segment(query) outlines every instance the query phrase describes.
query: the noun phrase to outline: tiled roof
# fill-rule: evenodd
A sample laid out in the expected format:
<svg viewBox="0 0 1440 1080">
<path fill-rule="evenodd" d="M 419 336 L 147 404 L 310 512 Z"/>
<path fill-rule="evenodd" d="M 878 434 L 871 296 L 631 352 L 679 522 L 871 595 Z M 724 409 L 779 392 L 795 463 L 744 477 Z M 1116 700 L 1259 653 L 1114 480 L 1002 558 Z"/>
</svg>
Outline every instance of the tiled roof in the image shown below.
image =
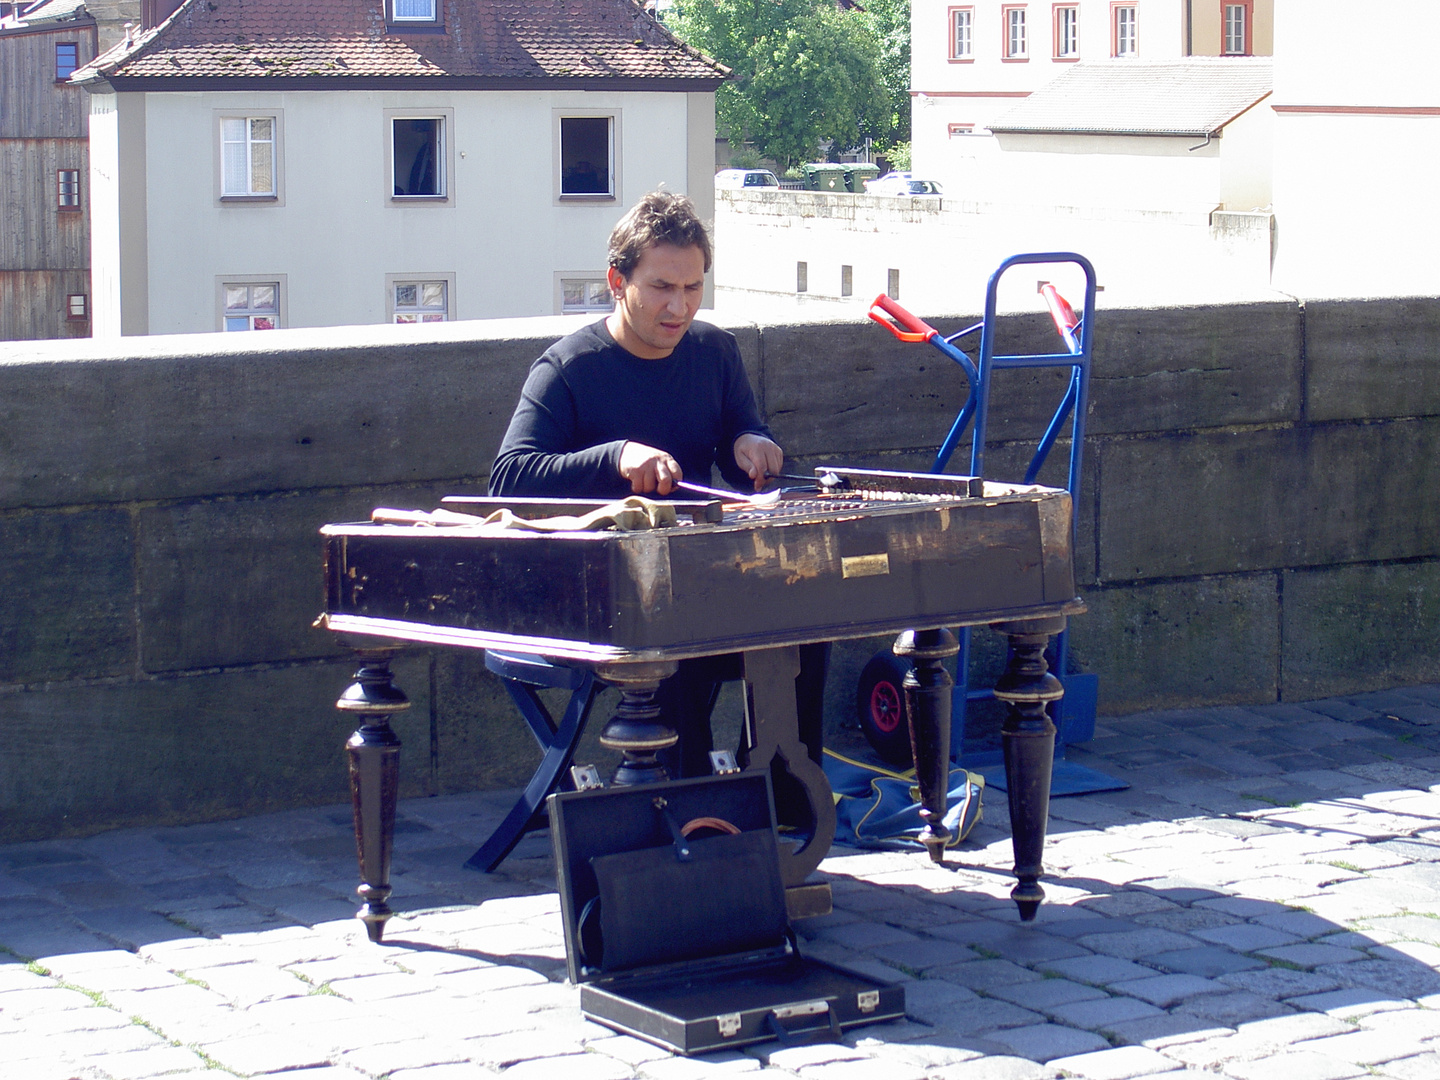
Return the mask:
<svg viewBox="0 0 1440 1080">
<path fill-rule="evenodd" d="M 1194 57 L 1170 62 L 1113 61 L 1077 64 L 987 126 L 998 133 L 1076 133 L 1211 136 L 1272 91 L 1272 64 L 1269 58 Z"/>
<path fill-rule="evenodd" d="M 67 21 L 82 17 L 86 14 L 85 7 L 85 0 L 49 0 L 45 2 L 33 4 L 16 18 L 16 25 L 33 26 L 51 22 Z"/>
<path fill-rule="evenodd" d="M 699 80 L 715 85 L 729 72 L 723 66 L 679 42 L 631 0 L 442 0 L 444 33 L 386 29 L 384 0 L 187 0 L 168 21 L 101 56 L 77 81 L 97 75 L 118 80 L 141 80 L 159 90 L 167 83 L 209 80 L 271 82 L 303 79 L 306 86 L 356 80 L 423 79 L 452 84 L 541 80 Z"/>
</svg>

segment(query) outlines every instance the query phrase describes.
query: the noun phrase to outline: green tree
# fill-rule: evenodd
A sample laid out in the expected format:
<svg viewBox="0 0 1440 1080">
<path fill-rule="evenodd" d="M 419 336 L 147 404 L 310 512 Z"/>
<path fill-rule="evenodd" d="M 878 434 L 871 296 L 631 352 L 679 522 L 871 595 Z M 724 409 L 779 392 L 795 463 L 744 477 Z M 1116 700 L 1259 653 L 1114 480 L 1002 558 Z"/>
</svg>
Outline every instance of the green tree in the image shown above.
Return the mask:
<svg viewBox="0 0 1440 1080">
<path fill-rule="evenodd" d="M 880 71 L 890 103 L 891 116 L 888 133 L 871 135 L 885 144 L 909 142 L 911 112 L 910 79 L 911 42 L 910 37 L 910 0 L 865 0 L 865 5 L 879 48 Z"/>
<path fill-rule="evenodd" d="M 736 147 L 747 141 L 785 167 L 814 158 L 827 140 L 839 149 L 856 145 L 865 137 L 888 138 L 893 110 L 881 72 L 881 50 L 872 19 L 858 10 L 838 10 L 833 0 L 681 0 L 666 23 L 681 39 L 732 68 L 733 76 L 716 94 L 717 127 Z"/>
</svg>

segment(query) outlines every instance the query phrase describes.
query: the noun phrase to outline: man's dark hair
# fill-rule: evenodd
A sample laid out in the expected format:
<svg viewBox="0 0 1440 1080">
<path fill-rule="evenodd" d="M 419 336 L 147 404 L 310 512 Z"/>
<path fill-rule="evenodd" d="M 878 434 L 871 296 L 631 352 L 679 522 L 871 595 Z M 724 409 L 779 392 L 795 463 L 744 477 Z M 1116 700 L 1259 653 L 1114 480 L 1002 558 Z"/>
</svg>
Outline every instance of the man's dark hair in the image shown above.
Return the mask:
<svg viewBox="0 0 1440 1080">
<path fill-rule="evenodd" d="M 668 244 L 679 248 L 698 247 L 704 258 L 704 269 L 709 272 L 712 262 L 712 249 L 709 236 L 692 202 L 687 196 L 663 191 L 655 191 L 646 195 L 624 215 L 614 228 L 609 239 L 608 265 L 627 278 L 632 274 L 644 251 L 658 244 Z"/>
</svg>

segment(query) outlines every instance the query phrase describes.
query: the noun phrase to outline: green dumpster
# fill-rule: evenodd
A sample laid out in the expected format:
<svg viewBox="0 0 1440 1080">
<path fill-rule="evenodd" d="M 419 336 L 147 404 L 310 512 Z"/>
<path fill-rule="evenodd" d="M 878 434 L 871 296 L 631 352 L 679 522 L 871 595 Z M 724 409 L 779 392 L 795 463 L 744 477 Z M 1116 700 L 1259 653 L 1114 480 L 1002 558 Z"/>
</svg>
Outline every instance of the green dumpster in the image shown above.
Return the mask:
<svg viewBox="0 0 1440 1080">
<path fill-rule="evenodd" d="M 879 167 L 870 163 L 854 163 L 845 166 L 845 178 L 847 190 L 856 193 L 863 193 L 865 189 L 865 183 L 876 178 L 879 174 Z"/>
<path fill-rule="evenodd" d="M 805 186 L 807 190 L 843 192 L 847 190 L 845 179 L 845 167 L 838 163 L 808 163 L 803 166 L 805 177 Z"/>
</svg>

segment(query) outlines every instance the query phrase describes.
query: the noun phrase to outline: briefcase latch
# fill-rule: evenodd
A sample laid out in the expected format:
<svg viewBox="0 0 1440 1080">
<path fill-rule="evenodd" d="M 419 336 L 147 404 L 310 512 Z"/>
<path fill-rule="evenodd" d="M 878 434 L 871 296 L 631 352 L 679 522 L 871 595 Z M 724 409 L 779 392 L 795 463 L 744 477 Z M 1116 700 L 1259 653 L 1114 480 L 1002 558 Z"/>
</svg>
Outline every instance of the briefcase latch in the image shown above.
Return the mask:
<svg viewBox="0 0 1440 1080">
<path fill-rule="evenodd" d="M 720 1037 L 731 1037 L 739 1033 L 741 1029 L 742 1017 L 740 1013 L 718 1014 L 717 1019 Z"/>
<path fill-rule="evenodd" d="M 861 1013 L 869 1013 L 874 1011 L 878 1007 L 880 1000 L 880 994 L 878 990 L 861 991 L 857 995 L 857 1004 L 858 1008 Z"/>
</svg>

